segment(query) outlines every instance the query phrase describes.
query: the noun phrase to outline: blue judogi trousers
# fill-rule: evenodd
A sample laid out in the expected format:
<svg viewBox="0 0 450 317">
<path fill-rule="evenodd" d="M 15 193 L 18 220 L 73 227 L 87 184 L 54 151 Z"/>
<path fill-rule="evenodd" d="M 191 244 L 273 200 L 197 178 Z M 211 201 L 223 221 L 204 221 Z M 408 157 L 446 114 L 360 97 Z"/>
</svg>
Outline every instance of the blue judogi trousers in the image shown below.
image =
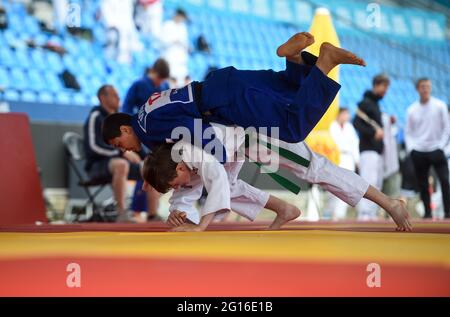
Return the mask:
<svg viewBox="0 0 450 317">
<path fill-rule="evenodd" d="M 226 125 L 236 125 L 245 128 L 251 127 L 260 128 L 264 127 L 268 128 L 279 127 L 279 138 L 285 142 L 294 143 L 303 141 L 323 116 L 336 96 L 340 88 L 339 84 L 328 77 L 314 65 L 298 64 L 287 61 L 285 70 L 277 72 L 272 70 L 260 70 L 256 71 L 238 70 L 233 67 L 229 67 L 217 70 L 211 73 L 202 84 L 201 102 L 198 106 L 203 118 L 210 122 L 220 123 Z"/>
</svg>

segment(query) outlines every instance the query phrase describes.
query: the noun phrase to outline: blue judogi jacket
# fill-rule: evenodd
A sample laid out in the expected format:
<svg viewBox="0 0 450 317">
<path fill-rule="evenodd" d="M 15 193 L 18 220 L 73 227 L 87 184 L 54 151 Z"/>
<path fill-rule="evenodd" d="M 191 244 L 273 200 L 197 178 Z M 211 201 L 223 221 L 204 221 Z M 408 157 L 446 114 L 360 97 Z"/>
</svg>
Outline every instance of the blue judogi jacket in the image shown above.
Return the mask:
<svg viewBox="0 0 450 317">
<path fill-rule="evenodd" d="M 271 70 L 253 71 L 244 71 L 229 67 L 212 72 L 202 84 L 201 96 L 194 96 L 193 82 L 182 89 L 172 89 L 153 94 L 132 119 L 132 125 L 133 129 L 142 143 L 151 148 L 160 143 L 175 142 L 180 139 L 183 132 L 191 134 L 191 142 L 195 145 L 200 145 L 204 148 L 212 142 L 217 142 L 214 135 L 204 135 L 203 132 L 209 132 L 210 122 L 214 122 L 225 125 L 235 125 L 245 128 L 254 127 L 261 133 L 272 136 L 270 128 L 279 128 L 279 134 L 275 136 L 285 142 L 296 143 L 303 141 L 324 114 L 340 89 L 340 85 L 325 75 L 315 66 L 287 62 L 286 70 L 277 72 Z M 262 132 L 260 128 L 269 128 Z"/>
</svg>

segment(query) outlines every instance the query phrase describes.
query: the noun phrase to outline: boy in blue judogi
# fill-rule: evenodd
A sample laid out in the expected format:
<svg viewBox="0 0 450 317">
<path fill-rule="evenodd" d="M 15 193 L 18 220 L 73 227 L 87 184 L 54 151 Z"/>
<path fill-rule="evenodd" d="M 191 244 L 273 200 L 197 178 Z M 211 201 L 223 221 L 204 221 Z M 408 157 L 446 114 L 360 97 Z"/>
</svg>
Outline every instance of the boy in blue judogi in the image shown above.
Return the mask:
<svg viewBox="0 0 450 317">
<path fill-rule="evenodd" d="M 365 61 L 350 52 L 336 47 L 328 43 L 322 43 L 318 57 L 303 51 L 306 47 L 314 43 L 314 37 L 306 31 L 295 35 L 277 49 L 277 55 L 286 58 L 286 70 L 278 72 L 272 70 L 244 71 L 229 67 L 217 70 L 211 73 L 204 82 L 194 82 L 181 89 L 173 89 L 153 94 L 136 115 L 115 114 L 106 119 L 103 128 L 104 139 L 110 144 L 124 150 L 139 151 L 141 142 L 151 148 L 158 144 L 176 141 L 182 137 L 173 133 L 182 127 L 190 133 L 192 143 L 203 147 L 215 137 L 204 135 L 205 128 L 210 127 L 209 121 L 225 125 L 234 125 L 244 127 L 267 128 L 269 137 L 271 128 L 279 128 L 279 140 L 291 143 L 303 141 L 324 114 L 340 89 L 340 85 L 326 75 L 338 64 L 351 64 L 365 66 Z"/>
</svg>

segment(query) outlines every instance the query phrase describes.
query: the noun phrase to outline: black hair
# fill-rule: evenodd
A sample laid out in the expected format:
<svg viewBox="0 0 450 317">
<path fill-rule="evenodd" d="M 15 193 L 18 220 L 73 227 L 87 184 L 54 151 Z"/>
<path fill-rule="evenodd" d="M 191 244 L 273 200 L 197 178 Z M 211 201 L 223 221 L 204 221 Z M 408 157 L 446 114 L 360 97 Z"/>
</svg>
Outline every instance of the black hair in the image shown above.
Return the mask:
<svg viewBox="0 0 450 317">
<path fill-rule="evenodd" d="M 102 136 L 105 143 L 109 143 L 109 141 L 117 137 L 121 136 L 120 126 L 131 126 L 131 120 L 132 116 L 128 114 L 124 113 L 115 113 L 107 116 L 104 120 L 102 126 Z"/>
<path fill-rule="evenodd" d="M 177 8 L 175 12 L 175 15 L 179 15 L 185 17 L 183 18 L 188 19 L 188 17 L 186 13 L 186 11 L 181 8 Z"/>
</svg>

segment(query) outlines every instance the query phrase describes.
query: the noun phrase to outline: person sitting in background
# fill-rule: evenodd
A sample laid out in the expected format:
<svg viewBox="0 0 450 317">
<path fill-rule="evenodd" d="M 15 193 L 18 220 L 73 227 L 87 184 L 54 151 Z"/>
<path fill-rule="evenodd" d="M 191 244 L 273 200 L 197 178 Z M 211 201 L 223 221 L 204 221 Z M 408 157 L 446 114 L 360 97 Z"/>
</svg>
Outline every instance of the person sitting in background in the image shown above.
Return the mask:
<svg viewBox="0 0 450 317">
<path fill-rule="evenodd" d="M 168 80 L 170 73 L 170 69 L 166 60 L 159 58 L 154 63 L 152 67 L 147 69 L 143 77 L 137 80 L 132 84 L 127 93 L 122 107 L 122 111 L 131 115 L 135 114 L 140 107 L 147 102 L 148 98 L 154 93 L 163 91 L 169 89 Z"/>
<path fill-rule="evenodd" d="M 340 108 L 336 119 L 330 126 L 330 133 L 340 152 L 340 158 L 339 167 L 354 171 L 359 163 L 359 139 L 353 125 L 349 122 L 350 114 L 347 108 Z M 333 220 L 340 220 L 345 219 L 347 211 L 348 204 L 330 193 L 327 205 L 327 209 L 333 213 Z"/>
<path fill-rule="evenodd" d="M 383 175 L 383 160 L 382 156 L 384 145 L 383 140 L 384 134 L 383 130 L 382 115 L 379 104 L 379 102 L 385 95 L 389 87 L 390 81 L 386 75 L 381 74 L 374 77 L 372 83 L 372 90 L 365 92 L 363 99 L 358 105 L 357 112 L 354 121 L 354 126 L 359 134 L 360 140 L 360 175 L 373 186 L 380 190 L 382 185 Z M 378 207 L 373 203 L 363 199 L 357 207 L 359 220 L 376 220 Z"/>
<path fill-rule="evenodd" d="M 126 209 L 126 193 L 127 179 L 137 180 L 141 178 L 141 158 L 134 152 L 126 152 L 122 153 L 118 150 L 107 144 L 103 141 L 101 132 L 103 121 L 109 114 L 116 113 L 119 108 L 120 98 L 115 88 L 110 85 L 103 85 L 98 91 L 97 96 L 101 105 L 93 107 L 84 125 L 84 145 L 86 156 L 86 164 L 85 168 L 88 174 L 91 179 L 108 178 L 112 179 L 112 186 L 114 197 L 117 203 L 117 208 L 118 216 L 116 222 L 134 222 L 134 218 Z"/>
<path fill-rule="evenodd" d="M 450 195 L 449 172 L 447 159 L 443 150 L 448 140 L 450 133 L 450 126 L 448 112 L 446 104 L 442 101 L 431 96 L 431 81 L 427 78 L 422 78 L 417 81 L 416 86 L 420 99 L 412 104 L 407 111 L 407 119 L 405 129 L 405 142 L 407 150 L 410 154 L 413 162 L 420 190 L 420 195 L 424 205 L 425 211 L 424 218 L 432 218 L 429 185 L 429 175 L 430 167 L 433 167 L 437 173 L 441 186 L 445 218 L 450 218 Z"/>
</svg>

